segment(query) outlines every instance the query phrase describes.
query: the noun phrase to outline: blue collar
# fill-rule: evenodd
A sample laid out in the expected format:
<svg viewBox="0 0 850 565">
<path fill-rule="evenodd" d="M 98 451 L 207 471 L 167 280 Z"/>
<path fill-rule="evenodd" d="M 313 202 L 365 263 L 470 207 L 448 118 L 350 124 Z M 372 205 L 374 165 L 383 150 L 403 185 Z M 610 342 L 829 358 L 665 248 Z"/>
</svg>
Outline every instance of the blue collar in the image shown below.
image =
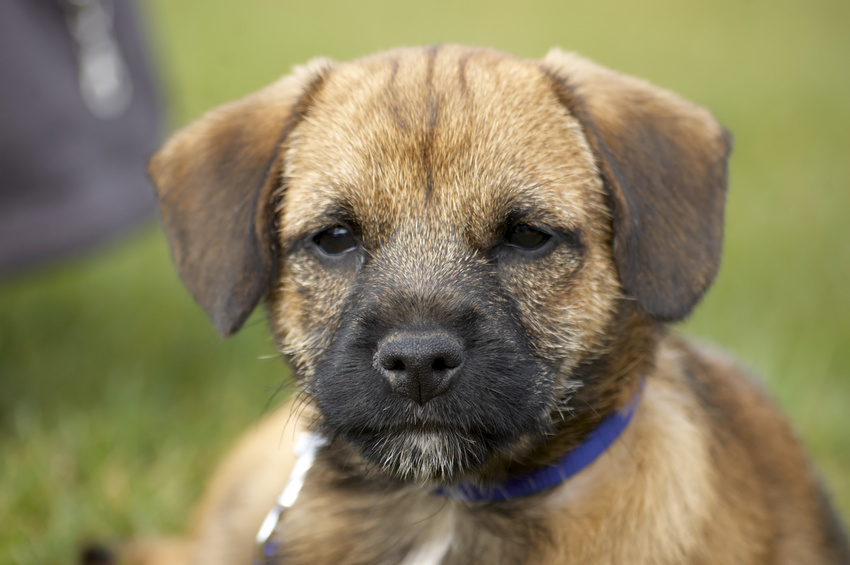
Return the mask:
<svg viewBox="0 0 850 565">
<path fill-rule="evenodd" d="M 606 416 L 595 429 L 588 434 L 582 443 L 570 451 L 555 464 L 532 471 L 522 476 L 512 478 L 501 484 L 484 487 L 479 487 L 467 481 L 436 489 L 434 493 L 445 497 L 473 502 L 489 502 L 502 501 L 527 496 L 555 486 L 569 479 L 591 464 L 617 440 L 630 422 L 639 402 L 640 390 L 626 406 Z"/>
</svg>

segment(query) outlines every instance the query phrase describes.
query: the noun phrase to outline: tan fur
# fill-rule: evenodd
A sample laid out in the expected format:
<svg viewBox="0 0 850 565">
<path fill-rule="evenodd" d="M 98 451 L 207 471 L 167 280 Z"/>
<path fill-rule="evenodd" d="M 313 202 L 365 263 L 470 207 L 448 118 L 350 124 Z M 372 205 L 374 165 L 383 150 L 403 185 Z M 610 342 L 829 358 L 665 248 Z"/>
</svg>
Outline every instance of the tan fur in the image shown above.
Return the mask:
<svg viewBox="0 0 850 565">
<path fill-rule="evenodd" d="M 321 396 L 329 377 L 317 369 L 360 320 L 349 315 L 360 304 L 379 319 L 429 321 L 439 310 L 466 304 L 484 288 L 498 288 L 492 310 L 511 309 L 538 362 L 551 369 L 530 386 L 547 391 L 536 418 L 548 432 L 522 432 L 479 464 L 466 463 L 465 431 L 413 427 L 381 436 L 381 458 L 367 455 L 340 431 L 319 454 L 296 504 L 284 514 L 277 536 L 280 564 L 631 563 L 641 565 L 732 563 L 838 563 L 849 555 L 838 523 L 792 431 L 754 383 L 724 358 L 667 335 L 662 322 L 684 318 L 712 282 L 719 261 L 728 136 L 708 112 L 658 88 L 555 50 L 539 63 L 485 50 L 444 46 L 430 49 L 400 49 L 341 66 L 323 60 L 255 95 L 218 110 L 177 134 L 152 162 L 151 172 L 160 192 L 164 222 L 182 278 L 223 335 L 236 330 L 259 299 L 266 297 L 273 337 L 290 361 L 305 392 L 247 435 L 215 474 L 189 536 L 169 544 L 135 547 L 126 555 L 135 563 L 250 563 L 254 535 L 293 467 L 292 442 L 300 429 L 328 431 L 334 405 Z M 606 415 L 627 403 L 640 394 L 638 411 L 620 439 L 586 469 L 555 488 L 527 497 L 484 506 L 434 495 L 433 486 L 462 479 L 492 482 L 554 462 L 570 450 Z M 505 221 L 553 228 L 557 242 L 539 259 L 502 260 Z M 356 225 L 361 263 L 329 263 L 311 248 L 313 235 L 333 225 Z M 430 418 L 429 405 L 420 406 L 411 420 Z M 487 326 L 508 344 L 498 321 Z M 362 410 L 384 411 L 377 397 Z"/>
</svg>

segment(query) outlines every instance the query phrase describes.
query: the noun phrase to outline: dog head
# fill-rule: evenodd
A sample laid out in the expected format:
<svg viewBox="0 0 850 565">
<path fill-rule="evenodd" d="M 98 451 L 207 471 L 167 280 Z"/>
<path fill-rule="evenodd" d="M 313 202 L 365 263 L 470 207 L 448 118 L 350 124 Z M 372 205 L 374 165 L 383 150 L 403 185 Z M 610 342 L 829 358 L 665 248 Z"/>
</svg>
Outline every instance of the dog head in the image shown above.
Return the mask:
<svg viewBox="0 0 850 565">
<path fill-rule="evenodd" d="M 319 426 L 358 456 L 366 468 L 404 480 L 446 482 L 543 460 L 579 437 L 629 396 L 650 363 L 660 324 L 685 318 L 715 278 L 721 246 L 728 136 L 707 112 L 670 93 L 556 50 L 540 61 L 528 61 L 492 51 L 448 47 L 394 50 L 347 65 L 318 60 L 258 93 L 214 111 L 175 135 L 152 160 L 151 168 L 175 262 L 187 287 L 224 336 L 237 330 L 259 301 L 266 297 L 273 334 L 319 413 Z"/>
</svg>

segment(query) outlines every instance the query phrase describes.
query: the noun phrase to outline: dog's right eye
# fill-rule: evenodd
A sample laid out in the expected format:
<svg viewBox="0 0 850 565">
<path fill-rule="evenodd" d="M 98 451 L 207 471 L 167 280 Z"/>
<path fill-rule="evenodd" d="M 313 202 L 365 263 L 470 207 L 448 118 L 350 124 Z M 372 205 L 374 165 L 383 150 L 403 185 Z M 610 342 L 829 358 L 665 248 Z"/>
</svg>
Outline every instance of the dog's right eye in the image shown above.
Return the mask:
<svg viewBox="0 0 850 565">
<path fill-rule="evenodd" d="M 541 248 L 551 239 L 551 235 L 541 230 L 525 224 L 521 224 L 516 226 L 509 231 L 506 237 L 506 244 L 512 247 L 524 250 L 536 250 Z"/>
<path fill-rule="evenodd" d="M 351 232 L 346 228 L 339 226 L 335 226 L 320 232 L 313 237 L 313 241 L 319 249 L 328 255 L 334 256 L 343 254 L 353 249 L 357 246 L 357 241 Z"/>
</svg>

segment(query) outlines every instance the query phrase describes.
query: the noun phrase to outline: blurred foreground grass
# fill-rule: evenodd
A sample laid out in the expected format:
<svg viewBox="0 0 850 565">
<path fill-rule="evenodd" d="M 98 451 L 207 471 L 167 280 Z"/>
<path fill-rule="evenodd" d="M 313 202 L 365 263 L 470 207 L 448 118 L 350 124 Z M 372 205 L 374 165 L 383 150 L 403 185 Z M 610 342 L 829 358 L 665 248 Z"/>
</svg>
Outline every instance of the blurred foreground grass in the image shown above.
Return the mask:
<svg viewBox="0 0 850 565">
<path fill-rule="evenodd" d="M 321 54 L 344 60 L 396 45 L 448 41 L 488 45 L 533 58 L 553 45 L 575 49 L 605 65 L 652 80 L 710 108 L 735 135 L 724 262 L 717 285 L 683 330 L 726 347 L 762 374 L 806 441 L 845 515 L 850 515 L 850 235 L 847 151 L 850 126 L 850 73 L 846 73 L 846 56 L 850 51 L 850 2 L 720 1 L 698 3 L 610 0 L 570 4 L 535 0 L 519 6 L 506 1 L 432 2 L 387 1 L 302 3 L 273 1 L 155 0 L 148 5 L 155 49 L 165 75 L 176 124 L 183 124 L 211 107 L 267 84 L 296 64 Z M 69 563 L 78 540 L 179 532 L 216 458 L 249 423 L 265 412 L 275 387 L 285 380 L 285 368 L 271 351 L 261 315 L 255 315 L 246 331 L 221 343 L 173 273 L 164 239 L 154 227 L 75 263 L 4 283 L 0 291 L 0 563 Z"/>
</svg>

